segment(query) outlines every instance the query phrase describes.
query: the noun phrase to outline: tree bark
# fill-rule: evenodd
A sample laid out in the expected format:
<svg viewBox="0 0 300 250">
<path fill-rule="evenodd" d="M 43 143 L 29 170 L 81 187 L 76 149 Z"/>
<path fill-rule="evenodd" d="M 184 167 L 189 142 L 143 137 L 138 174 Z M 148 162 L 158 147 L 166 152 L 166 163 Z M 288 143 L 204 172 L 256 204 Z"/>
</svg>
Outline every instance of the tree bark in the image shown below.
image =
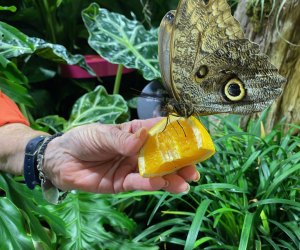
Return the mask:
<svg viewBox="0 0 300 250">
<path fill-rule="evenodd" d="M 289 123 L 300 124 L 300 0 L 288 0 L 284 1 L 275 0 L 276 6 L 269 17 L 268 13 L 264 13 L 263 19 L 260 21 L 261 9 L 249 7 L 249 0 L 241 0 L 235 13 L 235 17 L 239 20 L 245 32 L 247 38 L 254 42 L 260 44 L 261 51 L 269 55 L 271 62 L 278 68 L 280 73 L 287 78 L 287 84 L 285 85 L 283 94 L 275 101 L 271 107 L 267 117 L 267 125 L 266 129 L 269 130 L 285 117 L 285 129 L 287 129 Z M 266 12 L 271 9 L 272 4 L 272 0 L 266 0 L 264 8 Z M 281 9 L 280 5 L 284 3 Z"/>
</svg>

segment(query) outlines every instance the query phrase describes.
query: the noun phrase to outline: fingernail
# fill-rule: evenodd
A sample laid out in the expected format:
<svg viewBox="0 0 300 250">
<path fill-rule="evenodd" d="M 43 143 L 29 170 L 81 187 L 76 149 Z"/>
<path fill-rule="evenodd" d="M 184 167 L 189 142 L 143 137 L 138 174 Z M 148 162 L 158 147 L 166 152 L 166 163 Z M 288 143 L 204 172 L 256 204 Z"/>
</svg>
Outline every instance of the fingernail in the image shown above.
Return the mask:
<svg viewBox="0 0 300 250">
<path fill-rule="evenodd" d="M 190 186 L 191 185 L 187 184 L 187 189 L 183 192 L 181 193 L 184 195 L 189 193 L 190 189 Z"/>
<path fill-rule="evenodd" d="M 201 177 L 199 172 L 197 170 L 197 176 L 195 180 L 194 181 L 194 182 L 198 182 L 200 180 L 200 176 Z"/>
<path fill-rule="evenodd" d="M 169 181 L 166 180 L 164 185 L 163 188 L 165 188 L 169 186 Z"/>
</svg>

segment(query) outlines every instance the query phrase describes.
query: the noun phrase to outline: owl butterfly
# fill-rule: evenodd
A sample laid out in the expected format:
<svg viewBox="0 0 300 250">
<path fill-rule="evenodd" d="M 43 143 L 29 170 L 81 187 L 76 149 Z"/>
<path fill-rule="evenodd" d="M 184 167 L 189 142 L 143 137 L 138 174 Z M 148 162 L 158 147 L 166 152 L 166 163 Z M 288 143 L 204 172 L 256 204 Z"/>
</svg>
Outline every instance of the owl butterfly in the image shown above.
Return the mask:
<svg viewBox="0 0 300 250">
<path fill-rule="evenodd" d="M 230 7 L 225 0 L 180 0 L 176 11 L 167 12 L 160 25 L 159 32 L 159 62 L 164 86 L 171 97 L 168 107 L 169 111 L 185 117 L 192 115 L 205 115 L 217 113 L 232 113 L 247 114 L 261 111 L 267 107 L 281 94 L 283 85 L 286 79 L 279 74 L 277 69 L 268 60 L 267 56 L 260 53 L 258 45 L 246 39 L 238 21 L 232 16 Z"/>
</svg>

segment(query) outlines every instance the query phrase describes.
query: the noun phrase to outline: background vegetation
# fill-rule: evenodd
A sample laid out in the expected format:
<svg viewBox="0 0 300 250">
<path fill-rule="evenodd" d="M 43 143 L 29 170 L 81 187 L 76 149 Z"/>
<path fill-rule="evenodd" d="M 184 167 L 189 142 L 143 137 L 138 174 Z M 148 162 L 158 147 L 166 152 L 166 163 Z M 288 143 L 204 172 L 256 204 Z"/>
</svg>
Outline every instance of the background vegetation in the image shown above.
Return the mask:
<svg viewBox="0 0 300 250">
<path fill-rule="evenodd" d="M 214 117 L 213 124 L 206 118 L 201 118 L 213 135 L 217 153 L 209 160 L 198 166 L 202 176 L 199 183 L 192 183 L 189 194 L 174 195 L 164 192 L 132 192 L 113 195 L 94 194 L 72 191 L 62 203 L 56 206 L 49 205 L 43 200 L 39 189 L 30 192 L 24 184 L 22 177 L 15 177 L 2 173 L 0 177 L 0 234 L 2 239 L 0 249 L 230 249 L 299 249 L 300 245 L 300 179 L 300 140 L 295 132 L 300 128 L 296 125 L 287 125 L 286 133 L 282 129 L 283 120 L 266 133 L 265 128 L 268 112 L 264 112 L 260 116 L 250 120 L 243 131 L 240 127 L 240 116 Z M 176 7 L 177 1 L 93 1 L 52 0 L 46 1 L 25 0 L 21 1 L 2 1 L 0 29 L 0 89 L 16 101 L 34 127 L 52 132 L 65 131 L 77 125 L 98 121 L 106 123 L 119 123 L 135 118 L 135 109 L 127 102 L 133 97 L 128 88 L 142 89 L 147 82 L 160 77 L 157 61 L 157 27 L 162 17 L 168 10 Z M 119 94 L 113 94 L 115 78 L 80 80 L 62 78 L 60 74 L 60 64 L 78 65 L 93 73 L 85 63 L 83 55 L 98 53 L 111 62 L 129 67 L 138 66 L 136 72 L 123 76 Z M 249 1 L 252 6 L 263 6 L 264 1 Z M 237 8 L 237 1 L 231 1 L 233 8 Z"/>
</svg>

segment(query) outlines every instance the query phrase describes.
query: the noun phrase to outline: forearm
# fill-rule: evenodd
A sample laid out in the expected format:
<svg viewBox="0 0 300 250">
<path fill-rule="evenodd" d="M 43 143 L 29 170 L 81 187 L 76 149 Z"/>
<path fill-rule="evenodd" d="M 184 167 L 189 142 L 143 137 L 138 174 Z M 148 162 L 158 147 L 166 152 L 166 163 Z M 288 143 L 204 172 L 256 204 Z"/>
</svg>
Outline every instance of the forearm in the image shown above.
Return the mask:
<svg viewBox="0 0 300 250">
<path fill-rule="evenodd" d="M 19 175 L 23 174 L 23 168 L 25 148 L 30 139 L 40 135 L 49 135 L 41 131 L 36 131 L 27 126 L 20 123 L 16 123 L 12 124 L 5 125 L 0 127 L 0 171 L 6 172 Z"/>
</svg>

